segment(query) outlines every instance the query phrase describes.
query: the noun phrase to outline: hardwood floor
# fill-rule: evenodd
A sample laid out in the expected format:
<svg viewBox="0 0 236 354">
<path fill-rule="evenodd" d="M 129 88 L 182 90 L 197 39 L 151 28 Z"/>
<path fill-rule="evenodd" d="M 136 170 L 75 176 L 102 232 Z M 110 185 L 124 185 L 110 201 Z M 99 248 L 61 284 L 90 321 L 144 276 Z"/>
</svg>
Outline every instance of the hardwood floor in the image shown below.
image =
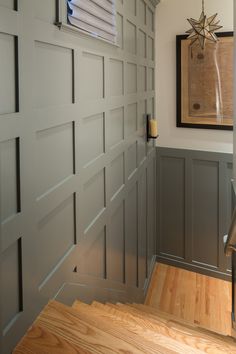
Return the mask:
<svg viewBox="0 0 236 354">
<path fill-rule="evenodd" d="M 153 307 L 166 313 L 177 316 L 179 318 L 188 322 L 210 330 L 223 335 L 231 335 L 231 283 L 229 282 L 188 271 L 163 264 L 158 264 L 154 271 L 152 280 L 145 304 Z"/>
</svg>

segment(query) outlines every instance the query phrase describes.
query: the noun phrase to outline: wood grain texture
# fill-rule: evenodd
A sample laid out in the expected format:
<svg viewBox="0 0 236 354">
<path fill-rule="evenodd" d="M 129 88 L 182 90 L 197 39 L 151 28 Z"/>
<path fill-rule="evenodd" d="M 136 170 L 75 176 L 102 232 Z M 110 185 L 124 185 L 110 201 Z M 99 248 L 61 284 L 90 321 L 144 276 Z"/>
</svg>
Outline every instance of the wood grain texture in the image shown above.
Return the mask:
<svg viewBox="0 0 236 354">
<path fill-rule="evenodd" d="M 203 352 L 191 347 L 185 343 L 176 340 L 170 337 L 168 338 L 166 337 L 166 333 L 161 333 L 154 328 L 150 327 L 147 320 L 143 322 L 131 320 L 129 314 L 125 314 L 122 317 L 113 312 L 114 313 L 109 312 L 106 308 L 99 307 L 89 307 L 87 310 L 103 319 L 108 320 L 111 325 L 115 324 L 119 326 L 127 331 L 126 336 L 130 337 L 130 335 L 137 334 L 138 338 L 137 344 L 142 347 L 143 343 L 152 342 L 151 346 L 154 350 L 165 351 L 165 353 L 173 353 L 194 354 L 201 353 Z M 81 311 L 81 305 L 83 308 L 84 305 L 77 302 L 73 307 Z M 148 347 L 146 344 L 146 348 L 148 351 Z M 86 307 L 84 309 L 86 312 Z M 147 344 L 150 345 L 150 343 Z"/>
<path fill-rule="evenodd" d="M 225 281 L 166 265 L 162 264 L 158 264 L 155 269 L 153 277 L 146 299 L 145 304 L 153 307 L 162 311 L 176 316 L 181 319 L 220 334 L 231 336 L 231 286 L 230 282 Z"/>
<path fill-rule="evenodd" d="M 96 302 L 88 305 L 76 300 L 72 308 L 52 300 L 41 313 L 16 348 L 12 354 L 74 354 L 78 353 L 87 354 L 93 353 L 102 354 L 122 353 L 149 354 L 236 354 L 236 343 L 232 338 L 206 330 L 201 327 L 210 327 L 217 328 L 217 317 L 220 322 L 227 320 L 219 311 L 223 306 L 217 308 L 217 304 L 228 299 L 228 283 L 186 271 L 162 265 L 158 265 L 154 271 L 151 286 L 146 299 L 146 304 L 103 304 Z M 222 323 L 221 330 L 226 328 L 227 323 Z M 154 307 L 155 301 L 159 306 Z"/>
<path fill-rule="evenodd" d="M 27 333 L 27 335 L 20 343 L 15 350 L 13 354 L 29 354 L 60 353 L 66 353 L 75 354 L 80 353 L 82 354 L 91 353 L 91 351 L 82 348 L 77 344 L 69 342 L 65 339 L 47 330 L 43 327 L 35 325 L 33 325 Z"/>
<path fill-rule="evenodd" d="M 149 334 L 149 336 L 144 334 L 145 328 L 141 329 L 137 326 L 128 325 L 127 322 L 120 320 L 114 316 L 110 316 L 102 311 L 89 306 L 78 301 L 74 305 L 74 307 L 78 312 L 81 318 L 82 318 L 87 322 L 91 324 L 96 324 L 101 328 L 114 336 L 117 336 L 125 341 L 129 343 L 133 346 L 133 350 L 145 353 L 164 353 L 169 354 L 180 353 L 177 349 L 178 343 L 176 343 L 176 348 L 173 344 L 169 350 L 168 346 L 165 343 L 166 338 L 165 338 L 157 333 L 156 338 L 158 336 L 159 342 L 154 339 L 155 335 L 154 333 Z"/>
<path fill-rule="evenodd" d="M 56 302 L 50 302 L 35 321 L 35 326 L 30 329 L 14 351 L 14 354 L 32 353 L 37 354 L 57 354 L 61 353 L 65 354 L 82 353 L 136 353 L 141 354 L 154 352 L 141 350 L 130 344 L 129 340 L 123 340 L 118 338 L 105 331 L 101 330 L 100 321 L 94 321 L 95 326 L 88 323 L 81 319 L 81 315 L 76 311 L 68 307 Z M 160 353 L 157 349 L 156 353 Z"/>
<path fill-rule="evenodd" d="M 155 322 L 159 321 L 163 322 L 169 326 L 173 326 L 173 329 L 184 332 L 185 334 L 190 333 L 191 337 L 196 336 L 200 339 L 200 338 L 205 342 L 207 342 L 214 347 L 214 344 L 219 349 L 225 352 L 230 353 L 236 353 L 236 341 L 232 337 L 226 336 L 216 333 L 204 328 L 198 326 L 198 325 L 185 321 L 174 316 L 155 309 L 151 307 L 140 304 L 133 304 L 129 307 L 132 307 L 142 315 L 144 314 L 150 318 L 154 319 Z M 208 347 L 207 352 L 210 351 Z"/>
<path fill-rule="evenodd" d="M 217 336 L 213 336 L 212 334 L 193 326 L 188 326 L 170 319 L 159 311 L 159 316 L 147 313 L 144 309 L 147 306 L 141 305 L 138 311 L 138 306 L 133 312 L 131 308 L 127 310 L 127 307 L 123 312 L 119 306 L 111 305 L 107 304 L 105 305 L 95 302 L 92 305 L 92 306 L 105 311 L 121 319 L 129 322 L 133 322 L 143 328 L 147 328 L 155 332 L 185 344 L 193 348 L 209 354 L 217 354 L 236 353 L 235 344 L 233 340 L 227 340 Z M 149 307 L 148 308 L 151 312 L 153 308 Z"/>
</svg>

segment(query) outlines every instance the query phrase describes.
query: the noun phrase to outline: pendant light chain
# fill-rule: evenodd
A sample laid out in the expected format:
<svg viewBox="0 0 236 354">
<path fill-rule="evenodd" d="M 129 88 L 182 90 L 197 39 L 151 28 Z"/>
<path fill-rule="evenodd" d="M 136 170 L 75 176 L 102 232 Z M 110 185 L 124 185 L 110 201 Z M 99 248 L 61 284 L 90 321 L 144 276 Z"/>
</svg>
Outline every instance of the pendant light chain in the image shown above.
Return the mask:
<svg viewBox="0 0 236 354">
<path fill-rule="evenodd" d="M 205 5 L 204 0 L 202 0 L 202 11 L 205 12 Z"/>
</svg>

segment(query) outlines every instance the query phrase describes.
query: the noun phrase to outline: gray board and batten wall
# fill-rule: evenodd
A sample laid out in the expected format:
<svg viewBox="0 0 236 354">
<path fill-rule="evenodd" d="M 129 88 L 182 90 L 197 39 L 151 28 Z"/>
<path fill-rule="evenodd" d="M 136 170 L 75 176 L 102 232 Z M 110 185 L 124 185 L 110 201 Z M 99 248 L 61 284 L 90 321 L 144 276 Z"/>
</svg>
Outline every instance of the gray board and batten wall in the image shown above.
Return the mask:
<svg viewBox="0 0 236 354">
<path fill-rule="evenodd" d="M 158 248 L 158 260 L 219 276 L 229 274 L 228 266 L 222 254 L 221 235 L 227 232 L 226 224 L 230 219 L 230 188 L 228 182 L 231 178 L 232 162 L 228 155 L 161 149 L 156 150 L 152 142 L 146 143 L 144 113 L 155 115 L 155 48 L 154 44 L 155 0 L 116 0 L 117 13 L 118 48 L 82 34 L 62 31 L 55 26 L 56 0 L 0 0 L 0 213 L 1 217 L 0 240 L 0 333 L 0 354 L 8 354 L 44 305 L 53 297 L 70 305 L 76 297 L 88 302 L 93 300 L 128 301 L 143 299 Z M 204 186 L 211 197 L 206 205 L 197 199 L 192 202 L 185 192 L 193 189 L 195 195 L 205 194 Z M 191 238 L 189 232 L 193 222 L 189 207 L 192 203 L 198 213 Z M 211 211 L 209 220 L 203 231 L 199 226 L 204 219 L 204 208 Z M 207 253 L 208 238 L 214 242 L 212 253 Z M 192 180 L 191 164 L 193 162 L 196 178 Z M 217 210 L 221 212 L 219 225 L 216 218 Z M 206 246 L 202 255 L 199 249 Z M 196 249 L 192 253 L 192 241 Z M 158 184 L 155 178 L 158 170 Z"/>
<path fill-rule="evenodd" d="M 0 242 L 1 280 L 0 303 L 0 353 L 9 354 L 16 343 L 48 300 L 53 297 L 69 304 L 78 297 L 88 301 L 95 299 L 112 301 L 126 299 L 142 298 L 155 259 L 156 207 L 155 193 L 156 183 L 156 152 L 153 142 L 146 144 L 144 113 L 155 113 L 154 103 L 155 91 L 154 37 L 155 7 L 149 0 L 116 0 L 117 13 L 118 47 L 84 35 L 61 30 L 55 25 L 56 1 L 52 0 L 0 0 L 0 212 L 1 218 Z"/>
<path fill-rule="evenodd" d="M 157 151 L 157 260 L 172 265 L 180 266 L 189 270 L 229 280 L 231 279 L 231 259 L 226 257 L 224 253 L 223 236 L 227 234 L 231 221 L 232 210 L 234 202 L 232 198 L 232 191 L 233 161 L 232 154 L 191 150 L 178 149 L 159 147 Z"/>
</svg>

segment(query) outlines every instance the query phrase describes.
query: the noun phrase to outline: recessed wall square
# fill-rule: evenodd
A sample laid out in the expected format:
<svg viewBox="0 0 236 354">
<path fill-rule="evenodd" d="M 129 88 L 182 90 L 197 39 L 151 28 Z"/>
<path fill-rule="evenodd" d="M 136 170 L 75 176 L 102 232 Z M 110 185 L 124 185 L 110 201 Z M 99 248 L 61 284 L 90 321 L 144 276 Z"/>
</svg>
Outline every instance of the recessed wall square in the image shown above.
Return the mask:
<svg viewBox="0 0 236 354">
<path fill-rule="evenodd" d="M 114 281 L 123 282 L 124 280 L 124 249 L 125 233 L 124 226 L 125 218 L 124 214 L 125 210 L 123 201 L 114 212 L 111 216 L 111 222 L 110 231 L 107 238 L 107 279 Z"/>
<path fill-rule="evenodd" d="M 5 302 L 1 304 L 2 312 L 3 325 L 3 329 L 6 329 L 14 319 L 22 310 L 23 303 L 22 302 L 22 281 L 21 256 L 22 258 L 21 249 L 21 239 L 13 243 L 10 247 L 5 250 L 1 256 L 2 257 L 1 270 L 4 275 L 2 278 L 1 290 L 2 300 Z"/>
<path fill-rule="evenodd" d="M 137 50 L 137 45 L 136 30 L 136 26 L 132 23 L 130 21 L 126 21 L 126 34 L 125 38 L 126 42 L 126 48 L 127 52 L 128 52 L 135 55 Z"/>
<path fill-rule="evenodd" d="M 74 173 L 74 127 L 72 122 L 40 131 L 36 132 L 36 144 L 37 188 L 37 196 L 40 197 L 50 190 L 55 188 L 67 178 Z"/>
<path fill-rule="evenodd" d="M 134 16 L 136 15 L 136 0 L 126 0 L 125 3 L 127 12 Z"/>
<path fill-rule="evenodd" d="M 123 21 L 123 16 L 121 14 L 117 13 L 116 19 L 117 27 L 117 45 L 122 49 L 123 49 L 124 43 L 124 38 Z"/>
<path fill-rule="evenodd" d="M 142 56 L 140 57 L 146 58 L 147 54 L 146 56 L 146 36 L 145 32 L 144 32 L 141 30 L 139 30 L 138 35 L 138 52 L 139 56 Z"/>
<path fill-rule="evenodd" d="M 126 81 L 126 90 L 128 94 L 132 94 L 137 92 L 137 65 L 132 63 L 127 63 Z"/>
<path fill-rule="evenodd" d="M 152 68 L 148 68 L 148 90 L 150 91 L 154 90 L 154 84 L 155 80 L 154 75 L 154 69 Z"/>
<path fill-rule="evenodd" d="M 35 41 L 34 79 L 35 85 L 33 86 L 34 90 L 34 106 L 37 108 L 42 108 L 52 106 L 57 106 L 74 103 L 73 102 L 73 51 L 70 49 L 42 42 Z"/>
<path fill-rule="evenodd" d="M 138 71 L 138 90 L 142 92 L 145 92 L 147 88 L 147 70 L 145 66 L 139 66 Z"/>
<path fill-rule="evenodd" d="M 146 5 L 144 1 L 145 0 L 138 0 L 138 17 L 141 24 L 144 25 L 146 24 Z"/>
<path fill-rule="evenodd" d="M 17 161 L 19 157 L 17 149 L 18 147 L 17 139 L 13 139 L 1 142 L 0 143 L 0 184 L 1 192 L 0 196 L 1 206 L 1 216 L 0 220 L 3 222 L 10 218 L 17 213 L 20 206 L 18 204 L 18 195 L 20 186 L 18 185 L 19 179 L 19 170 L 17 170 Z"/>
<path fill-rule="evenodd" d="M 56 22 L 55 21 L 56 6 L 56 2 L 51 0 L 39 0 L 41 1 L 36 1 L 34 5 L 35 17 L 36 18 L 45 22 L 52 23 Z"/>
<path fill-rule="evenodd" d="M 148 59 L 150 60 L 154 60 L 154 42 L 153 37 L 152 39 L 149 35 L 148 40 Z"/>
<path fill-rule="evenodd" d="M 110 90 L 109 91 L 111 96 L 120 96 L 124 94 L 124 66 L 123 61 L 115 59 L 110 59 L 109 81 L 110 85 L 109 83 Z"/>
<path fill-rule="evenodd" d="M 152 31 L 154 31 L 154 14 L 152 10 L 148 7 L 147 8 L 147 22 L 148 28 Z"/>
<path fill-rule="evenodd" d="M 132 134 L 133 133 L 137 130 L 137 103 L 132 103 L 134 104 L 129 104 L 127 108 L 127 116 L 125 121 L 126 133 L 128 135 Z"/>
<path fill-rule="evenodd" d="M 111 147 L 118 144 L 119 143 L 123 140 L 124 140 L 124 107 L 120 107 L 110 111 L 110 115 L 108 121 L 108 127 L 109 131 L 108 140 L 109 146 Z"/>
<path fill-rule="evenodd" d="M 124 184 L 124 171 L 124 155 L 123 153 L 117 157 L 111 162 L 110 169 L 110 182 L 109 180 L 110 188 L 110 194 L 111 200 L 117 193 L 117 192 L 121 190 L 121 188 Z"/>
<path fill-rule="evenodd" d="M 41 256 L 43 260 L 38 271 L 39 279 L 38 279 L 40 287 L 47 276 L 54 271 L 55 268 L 64 256 L 75 243 L 76 242 L 75 223 L 74 217 L 75 215 L 75 202 L 74 195 L 71 195 L 46 216 L 38 223 L 38 251 Z"/>
<path fill-rule="evenodd" d="M 80 86 L 80 97 L 83 99 L 92 100 L 96 100 L 104 98 L 104 58 L 101 56 L 86 52 L 83 51 L 80 66 L 80 77 L 78 81 Z"/>
<path fill-rule="evenodd" d="M 0 114 L 14 113 L 17 109 L 16 105 L 18 97 L 17 96 L 16 90 L 18 78 L 16 76 L 15 62 L 16 56 L 15 45 L 15 37 L 4 33 L 0 33 Z"/>
<path fill-rule="evenodd" d="M 84 167 L 96 160 L 100 156 L 105 153 L 105 123 L 104 112 L 99 114 L 84 118 L 82 122 L 82 125 L 79 130 L 81 130 L 79 137 L 79 145 L 78 150 L 79 156 L 81 160 L 82 166 Z"/>
<path fill-rule="evenodd" d="M 135 142 L 128 148 L 127 153 L 127 170 L 128 178 L 130 178 L 133 174 L 137 168 L 137 142 Z"/>
<path fill-rule="evenodd" d="M 15 1 L 13 0 L 0 0 L 0 6 L 2 6 L 8 8 L 12 10 L 14 10 L 15 4 L 14 5 Z"/>
<path fill-rule="evenodd" d="M 83 217 L 83 226 L 85 233 L 89 228 L 95 221 L 100 214 L 104 209 L 106 204 L 105 195 L 105 169 L 103 169 L 97 173 L 86 182 L 83 187 L 83 210 L 81 210 Z"/>
</svg>

